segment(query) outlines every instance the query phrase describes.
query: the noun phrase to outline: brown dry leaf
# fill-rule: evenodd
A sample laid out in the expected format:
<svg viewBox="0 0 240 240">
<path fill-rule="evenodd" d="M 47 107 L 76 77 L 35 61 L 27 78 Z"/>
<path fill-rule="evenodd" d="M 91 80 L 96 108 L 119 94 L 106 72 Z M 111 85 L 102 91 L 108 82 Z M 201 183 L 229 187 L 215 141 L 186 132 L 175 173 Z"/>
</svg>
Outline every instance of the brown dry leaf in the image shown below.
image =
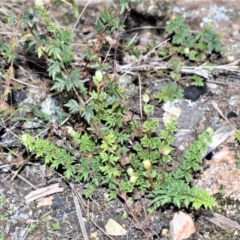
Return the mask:
<svg viewBox="0 0 240 240">
<path fill-rule="evenodd" d="M 4 100 L 0 100 L 0 114 L 5 115 L 3 116 L 12 115 L 14 113 L 14 109 L 6 102 Z"/>
<path fill-rule="evenodd" d="M 119 224 L 114 220 L 113 219 L 109 219 L 106 225 L 105 224 L 105 228 L 107 233 L 108 234 L 112 236 L 122 236 L 127 234 L 127 230 L 125 229 Z"/>
<path fill-rule="evenodd" d="M 124 155 L 121 159 L 121 165 L 124 166 L 125 166 L 131 163 L 131 156 Z"/>
<path fill-rule="evenodd" d="M 130 111 L 129 111 L 125 113 L 123 117 L 123 119 L 124 123 L 126 123 L 132 120 L 133 116 L 133 113 Z"/>
<path fill-rule="evenodd" d="M 119 45 L 117 40 L 110 37 L 111 36 L 106 36 L 106 38 L 105 38 L 108 43 L 114 48 L 118 47 L 118 45 Z"/>
<path fill-rule="evenodd" d="M 42 88 L 43 86 L 44 90 L 47 90 L 45 91 L 50 92 L 51 88 L 53 84 L 51 83 L 53 82 L 47 79 L 42 79 L 44 80 L 39 83 L 41 86 Z"/>
<path fill-rule="evenodd" d="M 49 196 L 51 197 L 43 198 L 40 199 L 36 202 L 38 202 L 37 205 L 38 207 L 43 206 L 51 206 L 53 202 L 53 196 Z"/>
<path fill-rule="evenodd" d="M 90 32 L 94 32 L 95 28 L 92 26 L 83 26 L 82 29 L 81 29 L 84 34 L 86 34 Z"/>
<path fill-rule="evenodd" d="M 33 191 L 26 196 L 25 195 L 25 200 L 26 204 L 27 204 L 35 200 L 46 196 L 49 195 L 53 194 L 54 193 L 61 192 L 65 189 L 59 187 L 59 183 L 58 183 L 47 187 L 35 190 L 36 191 Z"/>
<path fill-rule="evenodd" d="M 16 81 L 11 81 L 11 84 L 14 90 L 21 90 L 23 88 L 23 84 Z"/>
</svg>

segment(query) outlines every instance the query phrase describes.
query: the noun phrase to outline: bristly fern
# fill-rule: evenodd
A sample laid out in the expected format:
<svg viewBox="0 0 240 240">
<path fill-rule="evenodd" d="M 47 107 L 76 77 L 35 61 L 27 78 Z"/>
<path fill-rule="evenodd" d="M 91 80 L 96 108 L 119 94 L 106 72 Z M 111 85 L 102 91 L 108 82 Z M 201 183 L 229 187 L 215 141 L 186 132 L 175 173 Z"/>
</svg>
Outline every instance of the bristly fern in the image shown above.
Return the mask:
<svg viewBox="0 0 240 240">
<path fill-rule="evenodd" d="M 130 164 L 122 165 L 122 160 L 130 151 L 124 146 L 131 135 L 115 131 L 112 127 L 104 127 L 98 132 L 102 137 L 97 140 L 86 133 L 81 134 L 68 127 L 67 131 L 71 137 L 68 141 L 74 141 L 81 146 L 77 150 L 80 154 L 78 159 L 63 148 L 55 145 L 47 140 L 35 139 L 28 135 L 24 135 L 22 139 L 25 145 L 29 148 L 30 152 L 36 153 L 36 157 L 44 157 L 46 162 L 53 168 L 57 168 L 61 165 L 65 171 L 65 178 L 91 183 L 89 188 L 85 193 L 89 198 L 99 186 L 108 186 L 109 194 L 109 198 L 114 198 L 118 195 L 119 188 L 123 191 L 130 193 L 137 189 L 143 192 L 152 191 L 149 195 L 155 208 L 171 203 L 179 207 L 184 206 L 189 207 L 190 204 L 196 209 L 202 206 L 206 208 L 212 208 L 216 203 L 214 199 L 205 191 L 194 187 L 190 187 L 190 183 L 193 179 L 193 173 L 200 169 L 202 161 L 201 153 L 206 151 L 206 148 L 211 139 L 211 132 L 203 133 L 198 140 L 191 145 L 184 155 L 183 159 L 176 170 L 169 171 L 168 168 L 173 160 L 170 154 L 174 149 L 170 146 L 174 140 L 172 134 L 177 130 L 176 126 L 177 122 L 174 120 L 166 125 L 166 130 L 161 130 L 159 138 L 151 135 L 156 131 L 157 123 L 155 120 L 149 119 L 144 122 L 143 127 L 143 134 L 139 143 L 134 146 L 135 153 L 130 153 L 129 158 Z M 137 123 L 134 125 L 138 128 Z"/>
<path fill-rule="evenodd" d="M 66 112 L 74 115 L 78 120 L 82 121 L 83 131 L 79 132 L 70 127 L 66 128 L 65 134 L 67 146 L 71 146 L 77 143 L 77 147 L 58 146 L 52 142 L 27 135 L 23 135 L 22 139 L 27 148 L 38 157 L 44 158 L 46 163 L 56 170 L 60 165 L 64 170 L 65 177 L 70 180 L 89 183 L 89 187 L 85 193 L 85 197 L 90 197 L 99 186 L 107 187 L 110 199 L 116 197 L 121 191 L 132 194 L 136 191 L 140 191 L 144 193 L 150 193 L 155 208 L 171 202 L 179 207 L 183 205 L 187 207 L 191 204 L 195 208 L 202 206 L 209 208 L 214 207 L 215 201 L 204 191 L 190 186 L 195 171 L 199 170 L 202 162 L 201 152 L 205 150 L 210 138 L 209 134 L 200 136 L 199 140 L 191 146 L 184 156 L 176 170 L 172 169 L 173 157 L 171 153 L 175 150 L 172 146 L 174 139 L 173 135 L 177 128 L 177 120 L 173 119 L 157 135 L 158 121 L 150 117 L 155 108 L 148 103 L 149 97 L 145 96 L 143 109 L 145 115 L 141 122 L 127 118 L 128 110 L 126 106 L 127 95 L 125 90 L 107 70 L 112 66 L 106 62 L 102 62 L 98 55 L 90 49 L 86 52 L 86 58 L 89 62 L 88 66 L 95 74 L 90 78 L 91 84 L 87 85 L 81 77 L 85 75 L 72 64 L 74 58 L 73 45 L 73 35 L 71 31 L 62 29 L 52 21 L 48 11 L 40 5 L 33 9 L 29 8 L 25 11 L 21 20 L 21 24 L 33 40 L 25 42 L 25 48 L 46 61 L 49 75 L 53 81 L 52 91 L 64 92 L 64 101 L 62 105 L 67 108 Z M 218 50 L 216 36 L 208 32 L 190 39 L 188 26 L 183 27 L 183 22 L 180 18 L 180 23 L 176 22 L 169 26 L 169 32 L 175 34 L 172 43 L 178 45 L 177 53 L 191 56 L 190 59 L 199 60 L 199 49 L 206 45 L 205 53 L 211 50 Z M 115 17 L 119 12 L 104 10 L 96 26 L 101 33 L 112 35 L 116 30 L 121 32 L 125 28 L 120 17 Z M 162 93 L 156 96 L 160 100 L 171 100 L 182 95 L 182 91 L 176 88 L 176 85 L 170 85 L 164 89 Z M 181 77 L 180 71 L 183 64 L 178 57 L 170 60 L 168 65 L 173 71 L 171 77 L 177 80 Z M 126 10 L 129 6 L 130 0 L 121 0 L 121 12 Z M 192 47 L 195 43 L 202 43 L 198 50 Z M 7 51 L 7 47 L 3 46 L 3 50 Z M 210 46 L 205 42 L 210 41 Z"/>
<path fill-rule="evenodd" d="M 201 166 L 202 162 L 202 158 L 201 153 L 206 152 L 207 146 L 211 141 L 212 134 L 213 134 L 212 130 L 209 130 L 199 136 L 199 139 L 190 146 L 186 152 L 183 157 L 182 163 L 180 163 L 177 169 L 166 175 L 165 182 L 159 185 L 159 189 L 157 189 L 150 194 L 150 197 L 153 198 L 153 203 L 155 207 L 161 206 L 167 203 L 173 203 L 179 207 L 183 204 L 187 207 L 191 204 L 196 210 L 202 206 L 206 208 L 211 208 L 216 205 L 215 199 L 209 195 L 206 191 L 195 187 L 189 187 L 189 183 L 193 180 L 193 173 L 199 170 Z"/>
<path fill-rule="evenodd" d="M 39 158 L 44 157 L 45 163 L 50 165 L 53 169 L 57 169 L 61 165 L 64 169 L 64 175 L 67 179 L 71 179 L 76 174 L 76 170 L 74 166 L 75 160 L 76 160 L 74 156 L 73 156 L 67 151 L 63 148 L 61 148 L 57 146 L 53 143 L 47 140 L 39 139 L 40 138 L 35 139 L 35 138 L 29 135 L 26 134 L 22 136 L 22 140 L 25 145 L 29 148 L 30 152 L 34 152 L 35 153 L 37 158 Z"/>
<path fill-rule="evenodd" d="M 198 209 L 203 206 L 206 208 L 211 208 L 216 205 L 216 203 L 215 199 L 208 194 L 207 191 L 194 187 L 189 187 L 189 184 L 186 183 L 180 180 L 170 179 L 170 180 L 164 183 L 159 189 L 152 192 L 148 197 L 153 198 L 152 203 L 152 204 L 157 208 L 166 204 L 173 204 L 179 207 L 183 206 L 183 205 L 188 208 L 191 203 L 193 208 Z"/>
</svg>

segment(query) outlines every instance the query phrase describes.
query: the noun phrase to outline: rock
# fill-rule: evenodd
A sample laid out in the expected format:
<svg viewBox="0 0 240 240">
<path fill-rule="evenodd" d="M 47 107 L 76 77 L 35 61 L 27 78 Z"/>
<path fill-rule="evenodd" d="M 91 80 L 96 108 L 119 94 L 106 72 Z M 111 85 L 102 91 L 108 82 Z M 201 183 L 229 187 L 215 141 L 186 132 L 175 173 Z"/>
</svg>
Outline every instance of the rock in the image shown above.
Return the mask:
<svg viewBox="0 0 240 240">
<path fill-rule="evenodd" d="M 168 2 L 168 1 L 148 0 L 142 0 L 138 3 L 134 3 L 133 6 L 134 11 L 145 16 L 152 16 L 156 18 L 161 18 L 166 17 L 166 13 L 170 12 L 169 11 L 170 5 Z"/>
<path fill-rule="evenodd" d="M 127 234 L 126 228 L 125 230 L 120 224 L 119 224 L 114 220 L 113 219 L 109 219 L 106 225 L 105 224 L 106 233 L 112 236 L 123 236 Z"/>
<path fill-rule="evenodd" d="M 179 213 L 175 213 L 173 219 L 170 223 L 170 232 L 171 240 L 180 240 L 189 238 L 191 235 L 192 234 L 196 232 L 195 226 L 193 221 L 189 215 L 185 213 L 180 211 Z"/>
<path fill-rule="evenodd" d="M 206 84 L 204 87 L 192 86 L 186 87 L 184 90 L 184 95 L 185 99 L 186 99 L 190 100 L 195 101 L 202 95 L 206 93 L 207 93 L 207 89 Z"/>
</svg>

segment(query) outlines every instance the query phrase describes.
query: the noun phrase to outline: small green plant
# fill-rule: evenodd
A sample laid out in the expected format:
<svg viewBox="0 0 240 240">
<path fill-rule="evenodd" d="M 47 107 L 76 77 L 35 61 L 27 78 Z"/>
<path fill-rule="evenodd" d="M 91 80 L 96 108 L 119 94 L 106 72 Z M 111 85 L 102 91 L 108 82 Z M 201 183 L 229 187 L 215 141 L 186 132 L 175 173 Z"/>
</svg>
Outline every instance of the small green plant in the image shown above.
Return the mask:
<svg viewBox="0 0 240 240">
<path fill-rule="evenodd" d="M 215 198 L 209 196 L 209 195 L 206 191 L 199 189 L 195 187 L 189 187 L 189 183 L 193 180 L 193 172 L 198 171 L 200 168 L 202 162 L 202 158 L 200 152 L 205 152 L 207 149 L 207 144 L 211 142 L 212 130 L 211 130 L 200 135 L 198 140 L 192 144 L 186 152 L 183 157 L 182 163 L 178 166 L 176 170 L 170 172 L 170 174 L 166 174 L 164 180 L 163 184 L 159 184 L 159 188 L 152 192 L 149 196 L 153 198 L 153 203 L 156 207 L 161 206 L 167 203 L 173 203 L 179 207 L 183 201 L 184 205 L 188 207 L 190 202 L 194 208 L 198 209 L 202 205 L 206 208 L 210 208 L 216 204 Z"/>
<path fill-rule="evenodd" d="M 189 58 L 189 60 L 198 62 L 206 59 L 207 55 L 213 52 L 220 53 L 222 52 L 223 48 L 219 37 L 210 26 L 206 28 L 202 31 L 199 34 L 195 35 L 191 33 L 190 26 L 184 22 L 184 18 L 182 16 L 178 16 L 176 19 L 169 23 L 166 29 L 167 33 L 173 34 L 172 40 L 173 48 L 170 49 Z"/>
<path fill-rule="evenodd" d="M 41 216 L 41 220 L 43 223 L 47 223 L 49 220 L 48 221 L 48 216 L 43 216 L 42 218 Z"/>
<path fill-rule="evenodd" d="M 199 170 L 202 162 L 201 154 L 205 149 L 210 140 L 210 133 L 203 134 L 188 150 L 177 168 L 173 168 L 174 159 L 172 154 L 174 150 L 172 144 L 175 140 L 173 136 L 177 129 L 177 119 L 173 118 L 164 128 L 158 131 L 158 121 L 151 116 L 155 108 L 149 102 L 149 97 L 146 93 L 143 97 L 143 111 L 144 115 L 142 121 L 132 120 L 126 106 L 127 94 L 115 75 L 108 73 L 112 66 L 106 61 L 101 59 L 98 54 L 104 44 L 100 40 L 106 34 L 113 37 L 116 32 L 121 33 L 125 27 L 119 14 L 129 9 L 130 0 L 120 0 L 120 9 L 114 10 L 105 9 L 96 23 L 96 27 L 101 36 L 99 40 L 100 49 L 89 48 L 85 53 L 85 60 L 88 64 L 84 72 L 73 64 L 75 58 L 72 31 L 63 29 L 53 22 L 47 9 L 40 5 L 33 8 L 28 7 L 24 12 L 21 19 L 17 19 L 14 15 L 9 14 L 9 22 L 13 24 L 18 23 L 25 31 L 24 40 L 24 50 L 30 52 L 45 62 L 49 76 L 53 81 L 52 91 L 60 92 L 60 100 L 64 110 L 71 119 L 66 126 L 60 127 L 64 134 L 64 140 L 61 144 L 53 140 L 55 136 L 51 136 L 47 139 L 36 138 L 28 134 L 22 135 L 22 141 L 29 151 L 37 157 L 44 158 L 46 164 L 54 169 L 63 168 L 65 177 L 69 180 L 88 183 L 88 188 L 84 192 L 85 197 L 92 197 L 98 187 L 106 187 L 109 192 L 109 199 L 114 199 L 123 192 L 131 196 L 135 191 L 139 191 L 150 197 L 155 207 L 163 206 L 168 203 L 173 203 L 179 207 L 183 205 L 188 207 L 190 204 L 197 209 L 202 206 L 212 208 L 215 204 L 214 199 L 208 195 L 206 191 L 190 186 L 195 171 Z M 195 38 L 190 39 L 190 33 L 187 26 L 182 27 L 177 22 L 168 27 L 168 31 L 176 35 L 171 43 L 178 45 L 170 49 L 179 55 L 168 62 L 169 68 L 173 69 L 172 76 L 175 80 L 179 80 L 181 68 L 183 64 L 180 60 L 180 55 L 186 56 L 193 54 L 197 62 L 200 52 L 194 54 L 190 51 L 197 51 L 201 48 L 190 47 Z M 157 94 L 156 98 L 162 101 L 172 100 L 182 96 L 182 91 L 173 84 L 165 87 L 161 94 Z M 218 50 L 215 36 L 206 31 L 205 34 L 199 35 L 195 43 L 204 43 L 212 37 L 212 45 L 206 44 L 206 55 L 209 51 Z M 18 57 L 14 47 L 6 44 L 0 48 L 2 54 L 11 64 Z M 73 128 L 74 122 L 82 122 L 82 131 Z M 35 228 L 35 224 L 29 225 L 29 231 Z M 190 50 L 189 55 L 186 49 L 187 45 Z M 57 222 L 54 228 L 59 229 Z M 85 80 L 83 76 L 91 76 Z M 201 82 L 200 78 L 195 80 Z"/>
<path fill-rule="evenodd" d="M 13 225 L 17 225 L 19 223 L 17 219 L 13 220 L 12 223 Z"/>
<path fill-rule="evenodd" d="M 126 219 L 124 220 L 128 219 L 128 215 L 125 211 L 122 215 L 122 219 Z"/>
<path fill-rule="evenodd" d="M 239 142 L 240 142 L 240 132 L 239 130 L 236 134 L 236 137 Z"/>
<path fill-rule="evenodd" d="M 5 238 L 5 234 L 4 233 L 0 233 L 0 240 L 4 240 Z"/>
<path fill-rule="evenodd" d="M 54 231 L 59 230 L 61 230 L 61 226 L 59 221 L 55 221 L 57 222 L 54 222 L 51 226 Z"/>
<path fill-rule="evenodd" d="M 238 168 L 240 168 L 240 153 L 238 151 L 237 156 L 237 162 L 236 163 Z M 238 139 L 238 141 L 239 141 L 239 140 Z"/>
<path fill-rule="evenodd" d="M 30 223 L 29 227 L 28 228 L 28 232 L 33 232 L 36 228 L 37 225 L 33 223 Z"/>
<path fill-rule="evenodd" d="M 202 161 L 201 152 L 205 152 L 207 145 L 211 139 L 211 133 L 205 133 L 188 149 L 183 158 L 182 162 L 176 170 L 168 170 L 173 160 L 170 153 L 174 150 L 170 145 L 174 140 L 173 133 L 177 130 L 176 125 L 176 118 L 166 124 L 166 130 L 161 130 L 159 137 L 153 136 L 156 130 L 158 124 L 156 120 L 149 118 L 142 124 L 135 122 L 131 122 L 131 128 L 133 132 L 141 130 L 140 142 L 136 144 L 133 149 L 135 153 L 130 152 L 129 163 L 124 165 L 123 160 L 130 151 L 124 146 L 129 138 L 130 140 L 130 134 L 122 135 L 122 132 L 114 132 L 111 126 L 109 128 L 105 126 L 98 131 L 101 137 L 101 142 L 97 145 L 94 138 L 85 133 L 81 134 L 69 127 L 68 132 L 71 138 L 80 145 L 79 153 L 80 157 L 78 160 L 63 148 L 58 147 L 46 140 L 39 139 L 35 139 L 29 135 L 23 135 L 23 141 L 30 151 L 35 153 L 39 156 L 43 157 L 50 163 L 53 168 L 57 168 L 61 164 L 65 170 L 65 176 L 79 181 L 90 182 L 91 188 L 88 193 L 89 197 L 100 186 L 108 186 L 110 199 L 115 198 L 118 194 L 119 190 L 130 193 L 137 189 L 142 192 L 153 192 L 148 196 L 153 198 L 153 203 L 156 208 L 167 203 L 173 203 L 178 206 L 184 205 L 188 207 L 190 203 L 196 209 L 203 205 L 207 208 L 212 208 L 215 204 L 215 200 L 207 194 L 207 192 L 194 187 L 188 186 L 193 179 L 193 173 L 200 169 Z M 149 111 L 153 109 L 149 105 L 144 108 Z M 68 161 L 69 157 L 72 161 Z"/>
<path fill-rule="evenodd" d="M 149 214 L 153 214 L 155 210 L 153 209 L 155 208 L 148 208 L 147 211 Z"/>
<path fill-rule="evenodd" d="M 10 214 L 6 212 L 0 216 L 0 222 L 4 222 L 8 220 L 9 215 Z"/>
<path fill-rule="evenodd" d="M 211 26 L 206 27 L 206 28 L 197 34 L 192 33 L 189 25 L 184 22 L 184 18 L 182 16 L 178 16 L 175 20 L 172 21 L 167 25 L 166 30 L 171 36 L 171 41 L 165 48 L 161 50 L 160 55 L 164 57 L 171 56 L 168 62 L 168 67 L 173 70 L 170 73 L 170 77 L 174 80 L 178 82 L 182 75 L 180 71 L 183 66 L 186 65 L 186 62 L 191 63 L 202 63 L 205 61 L 209 61 L 209 56 L 214 52 L 218 54 L 221 54 L 223 50 L 223 47 L 220 41 L 220 37 L 216 34 Z M 192 78 L 197 86 L 203 86 L 203 79 L 195 74 Z"/>
<path fill-rule="evenodd" d="M 183 90 L 179 88 L 178 88 L 176 84 L 170 84 L 166 86 L 159 92 L 160 93 L 155 94 L 154 98 L 158 99 L 159 102 L 165 102 L 169 101 L 171 102 L 175 99 L 182 99 L 183 97 Z"/>
<path fill-rule="evenodd" d="M 0 210 L 4 205 L 6 200 L 5 196 L 0 196 Z"/>
</svg>

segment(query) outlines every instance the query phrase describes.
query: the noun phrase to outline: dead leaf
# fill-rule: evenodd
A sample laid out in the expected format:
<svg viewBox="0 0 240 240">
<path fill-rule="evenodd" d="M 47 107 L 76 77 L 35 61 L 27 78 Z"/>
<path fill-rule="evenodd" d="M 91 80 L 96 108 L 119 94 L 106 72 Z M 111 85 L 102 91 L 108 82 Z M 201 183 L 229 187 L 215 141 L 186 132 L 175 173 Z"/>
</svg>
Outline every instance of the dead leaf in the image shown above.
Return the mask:
<svg viewBox="0 0 240 240">
<path fill-rule="evenodd" d="M 4 100 L 0 100 L 0 114 L 5 115 L 3 116 L 12 115 L 14 113 L 14 109 L 6 102 Z"/>
<path fill-rule="evenodd" d="M 39 199 L 37 205 L 38 207 L 43 206 L 51 206 L 53 202 L 53 196 L 49 196 L 51 197 L 43 198 Z"/>
<path fill-rule="evenodd" d="M 125 113 L 123 117 L 123 119 L 124 123 L 126 123 L 132 120 L 133 116 L 133 113 L 130 111 L 129 111 Z"/>
<path fill-rule="evenodd" d="M 114 236 L 122 236 L 127 234 L 127 230 L 126 230 L 119 224 L 114 220 L 113 219 L 109 219 L 106 225 L 105 226 L 105 227 L 107 234 Z"/>
<path fill-rule="evenodd" d="M 131 163 L 131 156 L 124 155 L 121 159 L 121 165 L 124 166 L 125 166 Z"/>
</svg>

